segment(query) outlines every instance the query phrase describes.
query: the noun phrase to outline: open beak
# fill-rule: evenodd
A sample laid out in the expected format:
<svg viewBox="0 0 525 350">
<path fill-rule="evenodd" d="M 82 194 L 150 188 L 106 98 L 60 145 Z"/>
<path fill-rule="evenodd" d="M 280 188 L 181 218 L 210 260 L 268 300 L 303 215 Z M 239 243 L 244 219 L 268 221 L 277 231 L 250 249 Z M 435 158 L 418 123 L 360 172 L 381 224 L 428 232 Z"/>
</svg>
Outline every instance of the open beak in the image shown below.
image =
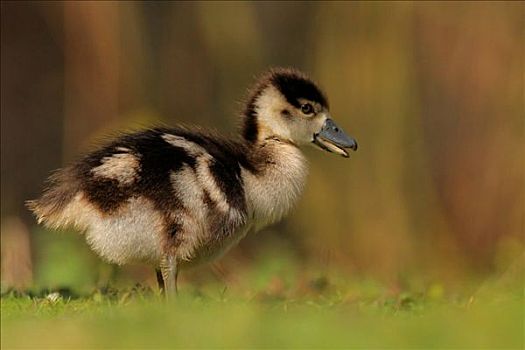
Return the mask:
<svg viewBox="0 0 525 350">
<path fill-rule="evenodd" d="M 346 134 L 342 129 L 338 127 L 332 119 L 327 118 L 319 132 L 314 134 L 313 141 L 314 144 L 327 151 L 335 153 L 347 158 L 350 156 L 346 149 L 351 149 L 356 152 L 358 146 L 356 140 Z"/>
</svg>

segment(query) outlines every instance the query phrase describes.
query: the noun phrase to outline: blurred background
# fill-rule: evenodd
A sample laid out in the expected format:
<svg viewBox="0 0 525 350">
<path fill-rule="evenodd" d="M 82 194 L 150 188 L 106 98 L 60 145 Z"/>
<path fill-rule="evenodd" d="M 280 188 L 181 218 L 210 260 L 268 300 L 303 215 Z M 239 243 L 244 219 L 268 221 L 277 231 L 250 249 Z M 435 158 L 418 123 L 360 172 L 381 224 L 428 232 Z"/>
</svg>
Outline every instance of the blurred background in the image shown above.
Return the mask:
<svg viewBox="0 0 525 350">
<path fill-rule="evenodd" d="M 524 179 L 524 2 L 422 2 L 1 2 L 1 247 L 2 287 L 92 286 L 112 278 L 155 284 L 151 270 L 131 266 L 115 273 L 90 252 L 81 236 L 69 232 L 58 234 L 39 228 L 23 202 L 38 196 L 49 173 L 89 150 L 93 142 L 120 130 L 159 123 L 174 124 L 181 122 L 216 128 L 225 133 L 235 133 L 244 96 L 255 76 L 272 66 L 292 66 L 308 72 L 327 92 L 335 121 L 359 141 L 359 151 L 348 160 L 313 149 L 305 150 L 310 161 L 310 174 L 306 190 L 298 206 L 285 221 L 247 238 L 214 266 L 183 274 L 183 282 L 199 285 L 211 280 L 234 286 L 249 271 L 263 264 L 269 282 L 280 286 L 279 277 L 293 272 L 299 281 L 320 278 L 364 279 L 378 281 L 394 290 L 433 284 L 451 289 L 503 273 L 523 255 Z"/>
</svg>

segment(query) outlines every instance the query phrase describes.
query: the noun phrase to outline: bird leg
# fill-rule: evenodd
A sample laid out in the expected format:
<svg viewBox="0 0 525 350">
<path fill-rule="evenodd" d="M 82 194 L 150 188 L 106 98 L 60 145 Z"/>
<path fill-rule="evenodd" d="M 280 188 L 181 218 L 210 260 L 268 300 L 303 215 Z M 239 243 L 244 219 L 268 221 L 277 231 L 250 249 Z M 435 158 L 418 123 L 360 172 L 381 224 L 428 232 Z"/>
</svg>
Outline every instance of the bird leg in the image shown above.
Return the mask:
<svg viewBox="0 0 525 350">
<path fill-rule="evenodd" d="M 165 286 L 163 277 L 160 268 L 156 268 L 155 271 L 159 289 L 162 294 L 166 293 L 165 292 Z"/>
<path fill-rule="evenodd" d="M 177 292 L 177 279 L 178 275 L 177 262 L 175 257 L 169 254 L 167 254 L 162 258 L 160 266 L 160 271 L 163 282 L 164 289 L 163 289 L 166 296 L 168 299 L 171 295 L 175 295 Z"/>
</svg>

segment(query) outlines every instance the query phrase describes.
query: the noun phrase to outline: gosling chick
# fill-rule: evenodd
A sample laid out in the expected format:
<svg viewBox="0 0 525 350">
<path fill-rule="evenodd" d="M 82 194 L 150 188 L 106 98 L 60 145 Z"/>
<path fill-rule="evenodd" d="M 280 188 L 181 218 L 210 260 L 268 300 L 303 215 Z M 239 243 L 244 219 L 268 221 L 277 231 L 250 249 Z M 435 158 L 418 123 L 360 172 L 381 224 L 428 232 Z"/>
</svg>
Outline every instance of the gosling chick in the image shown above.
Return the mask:
<svg viewBox="0 0 525 350">
<path fill-rule="evenodd" d="M 176 292 L 178 271 L 182 268 L 204 262 L 220 256 L 247 234 L 279 220 L 291 209 L 304 187 L 307 168 L 300 146 L 312 144 L 324 150 L 348 157 L 347 149 L 358 150 L 356 141 L 344 133 L 330 117 L 327 99 L 314 82 L 301 72 L 291 69 L 275 68 L 262 75 L 251 91 L 242 116 L 242 134 L 234 139 L 228 139 L 215 133 L 197 128 L 154 128 L 121 136 L 69 166 L 58 171 L 48 179 L 49 185 L 39 199 L 27 202 L 39 222 L 51 228 L 73 227 L 83 232 L 89 245 L 102 259 L 114 264 L 145 263 L 155 267 L 160 288 L 168 293 Z"/>
</svg>

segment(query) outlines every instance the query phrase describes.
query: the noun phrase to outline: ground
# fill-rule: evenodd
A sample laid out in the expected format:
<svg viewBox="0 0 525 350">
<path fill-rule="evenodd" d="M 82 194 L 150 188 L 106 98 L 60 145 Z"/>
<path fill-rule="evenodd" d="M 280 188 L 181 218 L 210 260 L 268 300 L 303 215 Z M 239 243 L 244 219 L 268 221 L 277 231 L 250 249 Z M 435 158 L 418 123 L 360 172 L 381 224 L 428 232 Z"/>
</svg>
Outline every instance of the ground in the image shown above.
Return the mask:
<svg viewBox="0 0 525 350">
<path fill-rule="evenodd" d="M 1 344 L 3 349 L 18 348 L 141 348 L 194 347 L 217 348 L 231 347 L 242 348 L 437 348 L 524 348 L 524 320 L 522 291 L 465 297 L 456 295 L 448 295 L 437 285 L 422 293 L 403 292 L 390 296 L 378 285 L 366 282 L 338 286 L 322 277 L 311 281 L 301 293 L 289 293 L 280 286 L 261 289 L 247 289 L 245 293 L 228 290 L 219 285 L 199 289 L 187 285 L 177 298 L 167 302 L 151 288 L 138 286 L 130 289 L 97 289 L 87 294 L 77 295 L 69 290 L 43 290 L 28 292 L 4 291 L 1 301 Z"/>
</svg>

